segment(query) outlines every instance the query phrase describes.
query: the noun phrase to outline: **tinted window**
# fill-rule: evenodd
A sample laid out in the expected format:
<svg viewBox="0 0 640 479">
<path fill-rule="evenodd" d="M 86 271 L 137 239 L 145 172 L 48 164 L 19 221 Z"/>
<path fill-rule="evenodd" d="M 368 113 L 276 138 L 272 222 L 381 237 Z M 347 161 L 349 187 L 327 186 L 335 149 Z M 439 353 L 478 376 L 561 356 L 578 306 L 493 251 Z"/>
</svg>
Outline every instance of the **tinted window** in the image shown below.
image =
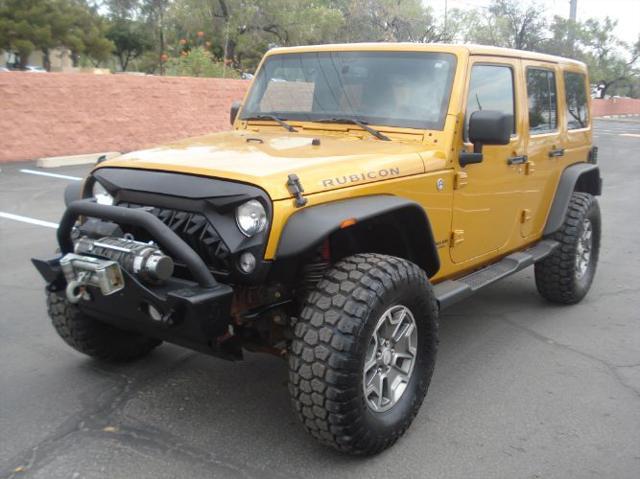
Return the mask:
<svg viewBox="0 0 640 479">
<path fill-rule="evenodd" d="M 529 121 L 529 130 L 533 133 L 540 133 L 555 130 L 557 127 L 557 104 L 555 78 L 555 73 L 549 70 L 535 69 L 530 69 L 527 69 L 527 86 Z"/>
<path fill-rule="evenodd" d="M 316 52 L 274 55 L 267 58 L 255 80 L 242 114 L 243 119 L 259 115 L 271 114 L 287 119 L 308 121 L 323 120 L 334 118 L 355 118 L 372 124 L 431 129 L 442 129 L 448 106 L 452 80 L 456 62 L 455 56 L 443 53 L 382 51 L 376 52 Z"/>
<path fill-rule="evenodd" d="M 586 127 L 588 123 L 588 111 L 586 91 L 586 80 L 585 75 L 579 73 L 569 72 L 565 72 L 564 77 L 566 100 L 566 107 L 567 129 L 577 129 Z"/>
<path fill-rule="evenodd" d="M 499 111 L 511 116 L 512 122 L 512 132 L 515 133 L 515 126 L 513 119 L 515 116 L 514 97 L 513 74 L 512 70 L 509 66 L 487 65 L 475 65 L 472 69 L 466 110 L 465 133 L 465 137 L 468 130 L 468 123 L 470 115 L 474 112 L 480 110 L 492 110 Z"/>
</svg>

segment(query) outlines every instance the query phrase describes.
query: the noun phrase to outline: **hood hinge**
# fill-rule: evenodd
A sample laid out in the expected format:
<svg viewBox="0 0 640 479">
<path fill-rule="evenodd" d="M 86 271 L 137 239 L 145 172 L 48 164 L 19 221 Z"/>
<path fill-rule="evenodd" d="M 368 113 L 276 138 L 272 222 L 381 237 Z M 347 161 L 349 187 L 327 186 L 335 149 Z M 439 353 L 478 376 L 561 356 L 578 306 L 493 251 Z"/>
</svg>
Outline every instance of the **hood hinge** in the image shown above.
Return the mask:
<svg viewBox="0 0 640 479">
<path fill-rule="evenodd" d="M 295 197 L 295 203 L 296 207 L 301 207 L 307 204 L 308 200 L 302 194 L 304 191 L 298 176 L 295 174 L 289 174 L 288 177 L 287 186 L 292 195 Z"/>
</svg>

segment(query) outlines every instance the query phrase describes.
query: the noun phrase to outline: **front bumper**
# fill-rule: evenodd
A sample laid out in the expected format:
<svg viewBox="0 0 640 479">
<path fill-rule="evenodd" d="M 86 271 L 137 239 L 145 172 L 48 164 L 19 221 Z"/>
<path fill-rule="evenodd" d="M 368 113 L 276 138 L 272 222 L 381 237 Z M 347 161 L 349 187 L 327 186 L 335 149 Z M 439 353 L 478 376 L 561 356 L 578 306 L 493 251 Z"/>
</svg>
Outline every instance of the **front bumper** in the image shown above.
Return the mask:
<svg viewBox="0 0 640 479">
<path fill-rule="evenodd" d="M 160 220 L 146 211 L 99 204 L 81 199 L 70 204 L 63 217 L 58 230 L 58 241 L 62 255 L 46 260 L 32 258 L 34 265 L 46 281 L 49 290 L 63 295 L 67 284 L 60 266 L 60 259 L 65 254 L 73 251 L 71 231 L 79 215 L 87 216 L 144 228 L 167 253 L 185 265 L 194 281 L 173 277 L 156 286 L 144 284 L 132 274 L 123 269 L 124 289 L 105 297 L 97 287 L 87 286 L 88 298 L 80 301 L 77 305 L 80 311 L 119 328 L 138 332 L 153 337 L 218 356 L 236 358 L 240 355 L 239 348 L 228 336 L 233 289 L 228 285 L 217 282 L 203 261 L 188 245 Z"/>
</svg>

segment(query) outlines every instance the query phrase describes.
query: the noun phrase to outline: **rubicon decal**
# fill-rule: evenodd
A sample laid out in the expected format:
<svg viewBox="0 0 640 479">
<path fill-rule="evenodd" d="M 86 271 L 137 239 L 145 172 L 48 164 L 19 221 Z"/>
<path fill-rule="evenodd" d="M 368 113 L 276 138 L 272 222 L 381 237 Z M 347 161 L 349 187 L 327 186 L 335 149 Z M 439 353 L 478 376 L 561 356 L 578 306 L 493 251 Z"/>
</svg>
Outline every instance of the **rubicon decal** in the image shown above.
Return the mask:
<svg viewBox="0 0 640 479">
<path fill-rule="evenodd" d="M 346 175 L 321 180 L 321 183 L 324 188 L 333 187 L 349 184 L 395 176 L 400 176 L 400 167 L 392 167 L 378 170 L 374 170 Z"/>
</svg>

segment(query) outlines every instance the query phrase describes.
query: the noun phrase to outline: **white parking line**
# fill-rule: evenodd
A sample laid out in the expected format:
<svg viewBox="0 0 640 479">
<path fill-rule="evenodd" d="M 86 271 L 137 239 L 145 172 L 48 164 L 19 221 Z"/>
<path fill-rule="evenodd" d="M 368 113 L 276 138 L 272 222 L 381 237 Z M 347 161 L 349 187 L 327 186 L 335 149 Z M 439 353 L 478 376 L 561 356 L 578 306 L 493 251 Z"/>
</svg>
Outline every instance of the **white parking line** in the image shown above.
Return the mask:
<svg viewBox="0 0 640 479">
<path fill-rule="evenodd" d="M 12 214 L 10 213 L 0 212 L 0 218 L 3 218 L 21 222 L 45 227 L 57 229 L 59 225 L 56 223 L 40 220 L 19 215 Z"/>
<path fill-rule="evenodd" d="M 19 171 L 23 173 L 51 177 L 60 179 L 64 179 L 76 181 L 80 181 L 84 178 L 74 176 L 64 175 L 33 170 L 29 169 L 20 169 Z"/>
<path fill-rule="evenodd" d="M 630 133 L 623 133 L 619 135 L 622 136 L 624 136 L 640 138 L 640 134 Z"/>
</svg>

